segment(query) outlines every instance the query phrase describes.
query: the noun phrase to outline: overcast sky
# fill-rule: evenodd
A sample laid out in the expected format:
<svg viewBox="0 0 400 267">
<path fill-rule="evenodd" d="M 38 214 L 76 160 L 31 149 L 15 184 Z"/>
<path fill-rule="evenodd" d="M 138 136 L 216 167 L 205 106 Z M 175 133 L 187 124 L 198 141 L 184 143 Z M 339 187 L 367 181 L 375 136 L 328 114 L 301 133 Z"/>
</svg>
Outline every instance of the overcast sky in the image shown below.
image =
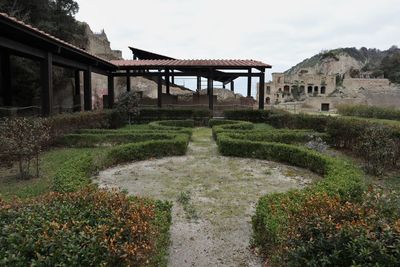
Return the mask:
<svg viewBox="0 0 400 267">
<path fill-rule="evenodd" d="M 106 30 L 113 49 L 122 50 L 124 58 L 131 59 L 128 45 L 182 59 L 255 59 L 273 65 L 273 72 L 283 71 L 303 60 L 323 50 L 341 47 L 362 47 L 387 49 L 392 45 L 400 45 L 400 0 L 394 0 L 235 0 L 76 0 L 81 7 L 76 19 L 88 22 L 94 31 Z"/>
</svg>

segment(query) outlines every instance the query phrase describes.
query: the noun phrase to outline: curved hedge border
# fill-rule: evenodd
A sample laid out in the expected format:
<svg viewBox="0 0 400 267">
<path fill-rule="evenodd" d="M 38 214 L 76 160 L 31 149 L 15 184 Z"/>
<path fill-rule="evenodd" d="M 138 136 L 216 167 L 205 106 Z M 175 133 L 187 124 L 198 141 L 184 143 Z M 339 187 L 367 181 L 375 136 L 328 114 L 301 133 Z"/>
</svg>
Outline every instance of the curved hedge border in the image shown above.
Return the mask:
<svg viewBox="0 0 400 267">
<path fill-rule="evenodd" d="M 272 142 L 261 142 L 245 140 L 240 139 L 244 136 L 251 137 L 251 130 L 248 136 L 241 134 L 236 135 L 231 133 L 220 131 L 217 135 L 217 142 L 220 153 L 226 156 L 246 157 L 271 160 L 286 163 L 300 167 L 305 168 L 324 176 L 324 179 L 302 190 L 293 190 L 286 193 L 280 193 L 267 195 L 261 198 L 257 205 L 256 212 L 252 219 L 254 244 L 260 247 L 265 251 L 280 244 L 287 232 L 288 210 L 300 210 L 306 198 L 317 193 L 326 193 L 330 195 L 339 195 L 343 201 L 350 200 L 359 200 L 365 189 L 362 177 L 362 171 L 348 163 L 299 146 Z M 229 125 L 225 125 L 225 129 L 229 129 Z"/>
<path fill-rule="evenodd" d="M 165 122 L 154 123 L 154 130 L 145 129 L 136 131 L 122 130 L 82 130 L 80 134 L 73 134 L 65 136 L 62 142 L 72 147 L 75 141 L 79 147 L 86 146 L 92 147 L 99 143 L 107 142 L 114 143 L 127 143 L 104 150 L 105 154 L 101 160 L 95 160 L 95 155 L 96 151 L 84 153 L 78 156 L 67 160 L 57 172 L 54 178 L 52 189 L 57 192 L 65 193 L 69 193 L 77 191 L 90 184 L 90 178 L 97 171 L 107 166 L 134 160 L 141 160 L 156 157 L 182 155 L 186 153 L 192 129 L 177 127 L 169 125 L 193 125 L 187 121 L 175 123 Z M 171 204 L 166 202 L 155 202 L 155 218 L 153 223 L 158 232 L 155 242 L 155 251 L 149 261 L 148 266 L 166 266 L 169 243 L 169 230 L 171 223 Z"/>
<path fill-rule="evenodd" d="M 114 165 L 131 161 L 147 159 L 157 157 L 174 156 L 185 155 L 192 131 L 193 130 L 179 127 L 176 131 L 173 130 L 174 126 L 165 126 L 163 122 L 154 122 L 156 126 L 162 128 L 149 132 L 146 128 L 142 133 L 141 131 L 117 130 L 86 130 L 81 134 L 73 134 L 67 135 L 58 142 L 71 147 L 95 147 L 103 143 L 119 144 L 119 145 L 107 148 L 104 156 L 100 162 L 94 162 L 92 153 L 85 153 L 76 158 L 68 159 L 55 175 L 53 187 L 54 191 L 61 192 L 69 192 L 77 190 L 90 182 L 90 176 L 94 174 L 96 170 Z M 178 125 L 185 125 L 189 121 L 173 121 Z M 170 121 L 165 123 L 169 125 Z"/>
<path fill-rule="evenodd" d="M 189 136 L 181 134 L 182 135 L 177 135 L 171 140 L 159 140 L 125 144 L 113 148 L 107 153 L 106 160 L 111 165 L 123 163 L 135 160 L 142 160 L 155 157 L 176 156 L 185 155 L 189 141 Z"/>
<path fill-rule="evenodd" d="M 170 129 L 178 130 L 181 128 L 194 128 L 194 120 L 188 119 L 190 120 L 175 120 L 157 121 L 149 123 L 149 127 L 155 129 Z"/>
<path fill-rule="evenodd" d="M 68 147 L 96 147 L 103 146 L 118 145 L 126 143 L 132 143 L 156 140 L 169 140 L 173 139 L 177 135 L 172 133 L 144 132 L 131 133 L 129 132 L 124 133 L 114 132 L 116 133 L 92 134 L 71 134 L 63 136 L 58 142 L 58 144 Z"/>
<path fill-rule="evenodd" d="M 275 142 L 288 144 L 305 143 L 313 139 L 314 138 L 318 137 L 325 141 L 329 140 L 328 135 L 323 133 L 318 133 L 307 130 L 297 130 L 275 129 L 270 130 L 248 131 L 226 130 L 220 132 L 220 136 L 226 136 L 235 139 L 248 140 L 262 142 Z"/>
</svg>

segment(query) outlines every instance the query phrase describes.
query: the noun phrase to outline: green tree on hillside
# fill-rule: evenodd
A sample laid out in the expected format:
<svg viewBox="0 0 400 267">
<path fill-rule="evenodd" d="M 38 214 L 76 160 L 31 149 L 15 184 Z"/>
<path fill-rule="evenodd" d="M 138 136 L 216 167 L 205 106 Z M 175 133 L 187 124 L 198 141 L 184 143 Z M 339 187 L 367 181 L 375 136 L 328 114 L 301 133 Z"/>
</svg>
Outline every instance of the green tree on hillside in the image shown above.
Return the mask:
<svg viewBox="0 0 400 267">
<path fill-rule="evenodd" d="M 79 10 L 79 4 L 73 0 L 0 0 L 0 12 L 4 12 L 38 28 L 68 42 L 70 42 L 81 47 L 85 47 L 87 40 L 85 34 L 85 27 L 80 23 L 74 17 Z"/>
<path fill-rule="evenodd" d="M 385 57 L 382 61 L 381 67 L 384 72 L 386 78 L 387 77 L 392 82 L 400 84 L 400 51 L 395 51 L 397 52 L 392 53 Z"/>
</svg>

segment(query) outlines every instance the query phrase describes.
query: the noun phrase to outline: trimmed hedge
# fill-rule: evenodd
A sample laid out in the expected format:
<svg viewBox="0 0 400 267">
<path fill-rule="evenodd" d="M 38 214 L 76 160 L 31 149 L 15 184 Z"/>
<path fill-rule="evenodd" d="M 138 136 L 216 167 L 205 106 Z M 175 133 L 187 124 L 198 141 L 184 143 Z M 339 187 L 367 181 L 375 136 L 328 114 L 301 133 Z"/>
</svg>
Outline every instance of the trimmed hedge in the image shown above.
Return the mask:
<svg viewBox="0 0 400 267">
<path fill-rule="evenodd" d="M 326 132 L 327 125 L 329 118 L 328 116 L 322 116 L 302 114 L 293 114 L 280 112 L 278 113 L 274 113 L 270 115 L 267 122 L 276 128 L 302 129 L 308 129 L 313 130 L 319 132 Z"/>
<path fill-rule="evenodd" d="M 217 137 L 217 134 L 223 132 L 236 130 L 234 131 L 250 130 L 254 128 L 253 124 L 249 122 L 239 121 L 221 120 L 215 119 L 211 119 L 208 126 L 212 127 L 212 131 L 213 137 L 216 141 Z"/>
<path fill-rule="evenodd" d="M 391 108 L 385 108 L 373 106 L 361 105 L 341 105 L 337 107 L 338 113 L 344 116 L 352 116 L 370 118 L 384 119 L 391 120 L 395 120 L 400 121 L 400 110 L 398 110 Z"/>
<path fill-rule="evenodd" d="M 122 193 L 99 190 L 93 187 L 89 187 L 77 192 L 60 194 L 56 193 L 50 193 L 41 197 L 24 201 L 15 200 L 11 203 L 7 203 L 0 200 L 0 266 L 167 266 L 166 254 L 168 249 L 168 231 L 171 224 L 171 203 L 137 198 L 131 198 Z"/>
<path fill-rule="evenodd" d="M 166 120 L 180 120 L 193 119 L 197 125 L 207 125 L 208 119 L 213 116 L 210 111 L 205 109 L 164 109 L 141 109 L 138 116 L 134 119 L 138 123 L 147 123 L 155 121 Z"/>
<path fill-rule="evenodd" d="M 226 156 L 231 156 L 264 159 L 277 161 L 308 169 L 321 175 L 325 178 L 302 190 L 292 190 L 286 193 L 279 193 L 267 195 L 261 198 L 257 205 L 256 212 L 252 219 L 253 229 L 253 241 L 255 245 L 261 247 L 264 253 L 268 253 L 273 256 L 280 257 L 283 255 L 275 248 L 283 247 L 288 239 L 289 229 L 290 214 L 298 212 L 303 209 L 307 199 L 318 194 L 324 193 L 330 196 L 340 196 L 341 201 L 359 201 L 362 197 L 365 187 L 361 170 L 344 161 L 324 155 L 315 151 L 302 147 L 293 145 L 273 142 L 264 142 L 270 133 L 272 140 L 283 141 L 291 141 L 281 136 L 272 137 L 274 132 L 273 130 L 269 133 L 251 132 L 243 133 L 221 132 L 217 133 L 217 142 L 220 153 Z M 300 136 L 306 132 L 299 131 Z M 254 141 L 258 138 L 263 141 Z"/>
<path fill-rule="evenodd" d="M 131 132 L 121 133 L 117 132 L 115 133 L 93 134 L 94 133 L 78 134 L 71 134 L 63 136 L 58 142 L 58 144 L 68 147 L 94 147 L 105 146 L 118 145 L 126 143 L 134 143 L 155 140 L 169 140 L 175 138 L 176 134 L 165 133 L 147 132 Z"/>
<path fill-rule="evenodd" d="M 170 140 L 160 140 L 126 144 L 112 148 L 111 148 L 106 157 L 106 161 L 110 164 L 118 164 L 127 162 L 135 160 L 142 160 L 155 157 L 175 156 L 184 155 L 186 152 L 190 137 L 182 134 L 183 135 L 176 135 L 174 139 Z"/>
<path fill-rule="evenodd" d="M 47 121 L 52 133 L 51 135 L 54 137 L 58 137 L 68 133 L 72 133 L 80 129 L 101 128 L 117 128 L 121 127 L 125 124 L 121 118 L 120 114 L 113 110 L 103 110 L 101 111 L 96 111 L 84 112 L 65 114 L 56 115 L 48 118 Z"/>
<path fill-rule="evenodd" d="M 366 119 L 354 117 L 333 117 L 328 120 L 327 126 L 327 132 L 330 136 L 332 144 L 337 147 L 349 149 L 353 149 L 357 143 L 358 138 L 364 133 L 367 128 L 376 125 L 380 125 L 386 129 L 392 135 L 394 139 L 400 140 L 400 123 L 390 121 L 371 119 Z"/>
<path fill-rule="evenodd" d="M 157 121 L 149 123 L 149 127 L 155 129 L 164 129 L 169 130 L 167 129 L 179 130 L 179 128 L 194 128 L 195 125 L 193 120 L 187 119 L 189 120 L 173 120 Z"/>
<path fill-rule="evenodd" d="M 97 171 L 97 167 L 94 161 L 94 157 L 89 153 L 84 153 L 76 157 L 66 160 L 65 162 L 56 173 L 53 180 L 52 190 L 56 192 L 73 192 L 79 190 L 84 187 L 90 184 L 90 177 Z"/>
<path fill-rule="evenodd" d="M 266 110 L 226 110 L 225 112 L 224 110 L 224 115 L 225 119 L 229 120 L 233 120 L 248 121 L 255 123 L 260 123 L 265 122 L 269 119 L 270 111 Z"/>
<path fill-rule="evenodd" d="M 305 143 L 311 140 L 316 137 L 319 137 L 323 140 L 328 140 L 328 135 L 323 133 L 316 133 L 311 131 L 305 130 L 288 130 L 284 129 L 280 130 L 274 130 L 260 131 L 239 131 L 235 130 L 229 131 L 225 131 L 220 134 L 220 136 L 226 136 L 235 139 L 268 142 L 275 142 L 288 144 Z"/>
</svg>

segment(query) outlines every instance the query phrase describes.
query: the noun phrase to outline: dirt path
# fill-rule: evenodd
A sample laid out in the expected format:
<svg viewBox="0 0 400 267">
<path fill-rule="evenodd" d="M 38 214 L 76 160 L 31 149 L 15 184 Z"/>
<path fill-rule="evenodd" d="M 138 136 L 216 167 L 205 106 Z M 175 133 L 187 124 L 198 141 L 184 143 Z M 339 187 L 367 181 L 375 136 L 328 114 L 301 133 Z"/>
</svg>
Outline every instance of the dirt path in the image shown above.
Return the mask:
<svg viewBox="0 0 400 267">
<path fill-rule="evenodd" d="M 171 230 L 171 240 L 169 266 L 261 266 L 262 262 L 260 258 L 253 254 L 249 249 L 251 233 L 251 218 L 256 203 L 260 196 L 272 192 L 281 192 L 289 189 L 302 187 L 318 177 L 314 174 L 304 170 L 267 161 L 223 157 L 218 154 L 216 145 L 211 136 L 211 129 L 205 128 L 196 128 L 186 156 L 180 157 L 174 157 L 137 162 L 102 171 L 95 180 L 103 187 L 116 187 L 127 190 L 131 194 L 144 196 L 173 201 L 173 224 Z"/>
</svg>

